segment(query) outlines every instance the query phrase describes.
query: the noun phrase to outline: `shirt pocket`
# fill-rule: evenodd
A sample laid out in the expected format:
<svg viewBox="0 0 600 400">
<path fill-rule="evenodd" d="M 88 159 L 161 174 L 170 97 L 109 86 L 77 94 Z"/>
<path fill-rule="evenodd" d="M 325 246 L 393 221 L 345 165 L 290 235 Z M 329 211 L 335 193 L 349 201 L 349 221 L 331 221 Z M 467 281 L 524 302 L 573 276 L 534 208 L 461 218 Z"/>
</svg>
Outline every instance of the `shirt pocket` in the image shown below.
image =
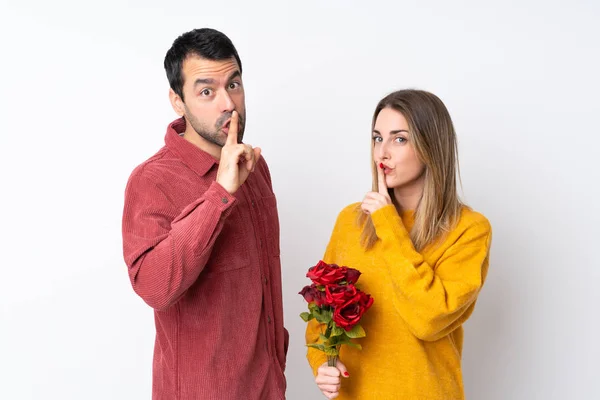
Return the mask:
<svg viewBox="0 0 600 400">
<path fill-rule="evenodd" d="M 249 255 L 249 232 L 240 209 L 243 205 L 237 203 L 232 210 L 230 215 L 225 219 L 223 227 L 216 239 L 205 269 L 206 273 L 220 273 L 249 267 L 251 259 Z"/>
<path fill-rule="evenodd" d="M 280 256 L 280 228 L 277 207 L 277 203 L 275 195 L 271 195 L 266 197 L 262 197 L 260 200 L 260 205 L 265 221 L 265 231 L 269 254 L 272 256 Z"/>
</svg>

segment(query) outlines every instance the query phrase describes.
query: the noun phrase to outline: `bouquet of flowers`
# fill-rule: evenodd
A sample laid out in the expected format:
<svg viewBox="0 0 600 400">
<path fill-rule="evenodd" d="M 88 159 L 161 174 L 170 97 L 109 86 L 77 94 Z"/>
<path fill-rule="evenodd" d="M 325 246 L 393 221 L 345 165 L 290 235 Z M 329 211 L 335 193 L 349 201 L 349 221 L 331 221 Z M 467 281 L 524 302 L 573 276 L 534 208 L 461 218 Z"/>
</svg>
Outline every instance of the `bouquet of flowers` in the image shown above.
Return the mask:
<svg viewBox="0 0 600 400">
<path fill-rule="evenodd" d="M 362 273 L 355 269 L 326 263 L 321 260 L 318 264 L 310 268 L 306 276 L 312 280 L 312 284 L 304 287 L 299 293 L 307 301 L 309 312 L 304 312 L 299 315 L 306 323 L 313 318 L 322 325 L 323 330 L 320 336 L 320 343 L 308 344 L 309 347 L 317 348 L 326 354 L 329 366 L 336 366 L 336 362 L 339 355 L 340 347 L 344 344 L 361 349 L 360 344 L 354 343 L 349 339 L 365 337 L 366 333 L 359 323 L 363 315 L 373 304 L 373 298 L 356 287 L 356 283 Z"/>
</svg>

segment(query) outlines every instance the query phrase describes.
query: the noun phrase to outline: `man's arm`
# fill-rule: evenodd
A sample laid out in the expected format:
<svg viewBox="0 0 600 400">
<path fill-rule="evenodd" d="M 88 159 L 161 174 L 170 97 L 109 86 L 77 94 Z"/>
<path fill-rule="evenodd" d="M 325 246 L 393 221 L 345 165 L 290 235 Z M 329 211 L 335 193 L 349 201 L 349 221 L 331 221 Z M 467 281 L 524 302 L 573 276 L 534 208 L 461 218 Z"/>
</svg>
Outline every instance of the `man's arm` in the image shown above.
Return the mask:
<svg viewBox="0 0 600 400">
<path fill-rule="evenodd" d="M 216 238 L 222 229 L 225 218 L 229 215 L 235 203 L 236 199 L 215 181 L 202 196 L 177 215 L 175 209 L 157 185 L 141 174 L 136 174 L 131 177 L 126 190 L 123 220 L 123 241 L 124 257 L 129 270 L 130 280 L 135 291 L 147 304 L 156 309 L 164 309 L 174 304 L 195 281 L 206 265 Z"/>
<path fill-rule="evenodd" d="M 156 182 L 144 175 L 144 170 L 136 171 L 131 177 L 127 185 L 123 218 L 123 240 L 124 256 L 134 290 L 154 309 L 165 309 L 175 303 L 196 280 L 208 261 L 212 248 L 235 201 L 233 195 L 245 181 L 256 165 L 261 153 L 260 149 L 237 143 L 239 120 L 238 112 L 233 111 L 227 140 L 221 151 L 221 156 L 216 180 L 202 196 L 179 213 L 159 187 Z"/>
</svg>

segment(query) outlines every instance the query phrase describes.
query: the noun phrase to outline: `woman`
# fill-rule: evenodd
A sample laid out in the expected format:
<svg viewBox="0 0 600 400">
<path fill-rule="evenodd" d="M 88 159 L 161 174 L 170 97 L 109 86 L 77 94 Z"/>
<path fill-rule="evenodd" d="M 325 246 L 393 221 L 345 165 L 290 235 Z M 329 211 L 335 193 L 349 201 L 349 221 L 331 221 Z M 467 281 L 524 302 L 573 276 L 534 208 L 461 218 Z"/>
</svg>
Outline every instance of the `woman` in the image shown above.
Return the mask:
<svg viewBox="0 0 600 400">
<path fill-rule="evenodd" d="M 463 324 L 471 314 L 488 270 L 491 228 L 487 218 L 462 204 L 458 197 L 456 179 L 458 171 L 456 136 L 449 113 L 440 99 L 431 93 L 415 90 L 400 90 L 381 99 L 375 110 L 372 127 L 372 151 L 373 191 L 366 194 L 362 202 L 351 205 L 340 211 L 323 261 L 359 269 L 362 273 L 360 280 L 361 289 L 375 298 L 373 306 L 364 316 L 361 323 L 368 336 L 359 340 L 363 351 L 343 345 L 336 367 L 328 367 L 324 353 L 309 347 L 307 357 L 315 375 L 317 385 L 327 398 L 352 399 L 408 399 L 455 400 L 464 399 L 461 369 L 461 355 L 463 340 Z M 308 325 L 306 335 L 307 343 L 318 343 L 320 326 L 313 318 Z"/>
</svg>

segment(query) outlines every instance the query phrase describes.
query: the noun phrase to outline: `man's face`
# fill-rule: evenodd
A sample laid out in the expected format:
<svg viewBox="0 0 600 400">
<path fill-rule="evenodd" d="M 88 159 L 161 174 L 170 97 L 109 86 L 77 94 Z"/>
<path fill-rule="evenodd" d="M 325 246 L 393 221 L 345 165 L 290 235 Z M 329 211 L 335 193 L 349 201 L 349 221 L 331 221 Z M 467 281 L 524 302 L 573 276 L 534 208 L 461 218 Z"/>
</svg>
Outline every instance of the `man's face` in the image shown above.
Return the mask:
<svg viewBox="0 0 600 400">
<path fill-rule="evenodd" d="M 182 69 L 184 82 L 183 89 L 184 98 L 183 105 L 183 114 L 188 122 L 197 134 L 207 141 L 221 147 L 225 144 L 229 128 L 232 111 L 236 110 L 239 114 L 239 121 L 238 142 L 242 142 L 244 132 L 246 116 L 245 111 L 245 94 L 239 67 L 235 59 L 215 61 L 205 59 L 191 54 L 184 61 Z"/>
</svg>

